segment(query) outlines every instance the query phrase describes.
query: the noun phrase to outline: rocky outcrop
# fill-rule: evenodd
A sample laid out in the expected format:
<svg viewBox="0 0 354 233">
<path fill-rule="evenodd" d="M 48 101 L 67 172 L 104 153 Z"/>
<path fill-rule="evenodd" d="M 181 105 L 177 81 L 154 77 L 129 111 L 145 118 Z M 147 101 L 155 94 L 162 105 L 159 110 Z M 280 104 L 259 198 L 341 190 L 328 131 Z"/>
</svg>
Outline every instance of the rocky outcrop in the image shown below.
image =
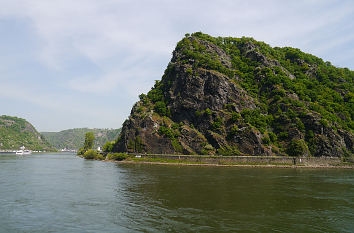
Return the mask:
<svg viewBox="0 0 354 233">
<path fill-rule="evenodd" d="M 298 97 L 300 93 L 286 87 L 292 82 L 296 82 L 296 75 L 288 70 L 292 67 L 282 65 L 285 61 L 276 59 L 274 55 L 268 54 L 262 50 L 262 45 L 253 40 L 237 39 L 217 39 L 200 34 L 196 34 L 185 38 L 179 43 L 163 76 L 147 95 L 140 95 L 140 100 L 134 106 L 129 117 L 123 125 L 122 131 L 114 147 L 114 151 L 165 154 L 210 154 L 233 155 L 283 155 L 289 154 L 304 156 L 332 156 L 339 157 L 352 155 L 354 142 L 352 130 L 340 127 L 334 122 L 327 121 L 319 114 L 308 107 L 311 103 Z M 298 66 L 309 67 L 304 73 L 309 79 L 313 79 L 316 72 L 316 64 L 305 65 L 303 59 L 301 63 L 294 61 Z M 284 83 L 274 81 L 270 82 L 272 77 L 280 77 Z"/>
</svg>

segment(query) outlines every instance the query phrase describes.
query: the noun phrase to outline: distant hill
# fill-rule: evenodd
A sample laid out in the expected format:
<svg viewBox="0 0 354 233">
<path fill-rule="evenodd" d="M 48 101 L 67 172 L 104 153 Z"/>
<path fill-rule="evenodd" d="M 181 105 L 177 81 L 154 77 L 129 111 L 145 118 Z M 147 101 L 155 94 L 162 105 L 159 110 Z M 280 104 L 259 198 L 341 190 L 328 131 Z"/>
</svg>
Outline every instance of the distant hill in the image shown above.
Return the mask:
<svg viewBox="0 0 354 233">
<path fill-rule="evenodd" d="M 57 149 L 78 149 L 83 146 L 84 142 L 85 134 L 88 132 L 94 132 L 95 136 L 95 149 L 99 146 L 103 146 L 107 141 L 112 141 L 117 139 L 121 129 L 98 129 L 80 128 L 76 128 L 72 129 L 65 130 L 58 132 L 44 132 L 40 133 L 46 138 L 46 140 L 50 143 Z"/>
<path fill-rule="evenodd" d="M 44 137 L 43 138 L 32 125 L 24 119 L 19 118 L 10 116 L 2 115 L 0 118 L 0 149 L 5 150 L 18 150 L 21 146 L 25 146 L 27 150 L 28 149 L 35 150 L 39 150 L 43 151 L 44 150 L 49 151 L 54 150 L 52 146 L 46 141 Z"/>
</svg>

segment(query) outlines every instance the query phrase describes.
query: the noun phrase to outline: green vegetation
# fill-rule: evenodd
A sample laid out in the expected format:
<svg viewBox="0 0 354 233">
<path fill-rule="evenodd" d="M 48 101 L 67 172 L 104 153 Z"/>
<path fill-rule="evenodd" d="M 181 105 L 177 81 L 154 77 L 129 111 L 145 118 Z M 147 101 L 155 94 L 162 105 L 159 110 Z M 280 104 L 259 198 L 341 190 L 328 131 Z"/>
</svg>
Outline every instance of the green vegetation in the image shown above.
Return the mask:
<svg viewBox="0 0 354 233">
<path fill-rule="evenodd" d="M 159 128 L 158 133 L 165 136 L 171 140 L 171 143 L 173 147 L 176 152 L 182 153 L 183 149 L 179 141 L 178 142 L 178 137 L 180 134 L 180 130 L 179 132 L 180 125 L 175 123 L 175 124 L 172 125 L 171 128 L 167 126 L 161 125 Z"/>
<path fill-rule="evenodd" d="M 155 103 L 154 110 L 162 116 L 166 116 L 167 114 L 167 108 L 165 102 L 161 101 L 158 101 Z"/>
<path fill-rule="evenodd" d="M 115 141 L 109 141 L 107 142 L 103 145 L 102 150 L 104 152 L 112 152 L 113 150 L 114 145 Z"/>
<path fill-rule="evenodd" d="M 86 151 L 82 156 L 83 158 L 88 159 L 104 160 L 104 156 L 97 151 L 97 150 L 90 149 Z"/>
<path fill-rule="evenodd" d="M 41 133 L 47 141 L 53 145 L 57 149 L 72 149 L 77 150 L 83 145 L 85 138 L 85 134 L 88 132 L 93 132 L 95 136 L 96 140 L 95 141 L 94 148 L 102 147 L 106 142 L 112 141 L 116 139 L 120 133 L 121 129 L 99 129 L 79 128 L 74 129 L 70 129 L 57 132 L 43 132 Z"/>
<path fill-rule="evenodd" d="M 260 130 L 263 133 L 270 122 L 272 117 L 271 115 L 267 115 L 261 114 L 261 113 L 260 109 L 253 109 L 255 110 L 250 109 L 246 109 L 241 112 L 242 117 L 244 122 L 248 123 Z"/>
<path fill-rule="evenodd" d="M 93 132 L 87 132 L 85 135 L 85 139 L 83 147 L 78 150 L 77 154 L 80 155 L 85 155 L 82 157 L 85 157 L 86 152 L 89 152 L 88 155 L 89 160 L 91 156 L 94 156 L 92 152 L 96 150 L 92 150 L 92 148 L 94 144 L 95 138 Z"/>
<path fill-rule="evenodd" d="M 25 120 L 20 118 L 2 115 L 0 118 L 0 149 L 5 150 L 18 150 L 22 145 L 27 149 L 38 151 L 54 151 L 55 149 L 47 142 L 45 138 L 40 135 L 37 131 L 30 123 Z"/>
<path fill-rule="evenodd" d="M 128 154 L 124 153 L 109 153 L 106 158 L 107 158 L 107 160 L 121 161 L 126 159 L 131 157 Z"/>
<path fill-rule="evenodd" d="M 78 156 L 80 156 L 86 159 L 99 160 L 106 160 L 104 159 L 111 160 L 115 160 L 119 161 L 128 158 L 128 155 L 123 153 L 106 153 L 112 151 L 114 143 L 116 143 L 114 141 L 110 142 L 107 142 L 103 147 L 103 154 L 99 151 L 92 149 L 93 145 L 94 145 L 95 137 L 93 132 L 86 132 L 85 137 L 84 146 L 78 150 Z"/>
<path fill-rule="evenodd" d="M 85 150 L 92 149 L 93 145 L 94 145 L 95 137 L 93 132 L 87 132 L 85 135 L 84 148 Z"/>
<path fill-rule="evenodd" d="M 142 152 L 143 150 L 144 145 L 143 145 L 140 137 L 138 136 L 136 136 L 133 141 L 130 139 L 128 143 L 128 148 L 135 151 L 136 152 Z"/>
<path fill-rule="evenodd" d="M 306 145 L 304 141 L 302 140 L 297 140 L 295 139 L 291 141 L 288 146 L 287 151 L 286 151 L 288 155 L 293 156 L 303 156 L 306 151 Z"/>
<path fill-rule="evenodd" d="M 132 157 L 125 153 L 111 153 L 105 154 L 93 149 L 89 149 L 81 155 L 78 155 L 86 159 L 91 160 L 103 160 L 120 161 L 125 160 Z"/>
</svg>

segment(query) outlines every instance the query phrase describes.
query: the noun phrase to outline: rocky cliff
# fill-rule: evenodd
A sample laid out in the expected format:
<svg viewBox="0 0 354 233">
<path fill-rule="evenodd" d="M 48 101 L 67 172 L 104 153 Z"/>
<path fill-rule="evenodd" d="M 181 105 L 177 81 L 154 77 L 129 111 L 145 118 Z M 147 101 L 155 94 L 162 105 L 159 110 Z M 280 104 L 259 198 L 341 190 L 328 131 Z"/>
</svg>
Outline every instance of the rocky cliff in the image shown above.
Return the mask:
<svg viewBox="0 0 354 233">
<path fill-rule="evenodd" d="M 123 125 L 122 131 L 114 147 L 114 151 L 168 154 L 209 154 L 232 155 L 283 155 L 306 156 L 331 156 L 340 157 L 353 155 L 354 103 L 353 71 L 345 68 L 337 68 L 319 58 L 292 48 L 273 48 L 266 44 L 250 38 L 215 38 L 199 32 L 184 37 L 177 45 L 172 58 L 161 80 L 157 81 L 149 93 L 140 95 L 140 100 L 133 106 L 130 117 Z"/>
</svg>

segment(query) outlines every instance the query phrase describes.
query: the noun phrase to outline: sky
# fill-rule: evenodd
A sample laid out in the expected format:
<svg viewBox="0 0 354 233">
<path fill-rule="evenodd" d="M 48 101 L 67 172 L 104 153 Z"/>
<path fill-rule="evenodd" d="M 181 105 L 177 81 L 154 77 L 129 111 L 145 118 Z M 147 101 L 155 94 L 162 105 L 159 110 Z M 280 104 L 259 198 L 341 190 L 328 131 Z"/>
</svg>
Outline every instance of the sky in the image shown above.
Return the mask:
<svg viewBox="0 0 354 233">
<path fill-rule="evenodd" d="M 346 67 L 354 71 L 354 0 L 247 0 L 113 0 L 0 0 L 0 115 L 8 115 L 24 118 L 34 125 L 38 131 L 58 131 L 71 128 L 119 128 L 128 116 L 133 105 L 138 99 L 139 94 L 148 92 L 154 84 L 154 80 L 159 80 L 172 56 L 172 51 L 185 34 L 200 31 L 213 36 L 250 37 L 277 47 L 289 46 L 299 48 L 339 67 Z"/>
</svg>

